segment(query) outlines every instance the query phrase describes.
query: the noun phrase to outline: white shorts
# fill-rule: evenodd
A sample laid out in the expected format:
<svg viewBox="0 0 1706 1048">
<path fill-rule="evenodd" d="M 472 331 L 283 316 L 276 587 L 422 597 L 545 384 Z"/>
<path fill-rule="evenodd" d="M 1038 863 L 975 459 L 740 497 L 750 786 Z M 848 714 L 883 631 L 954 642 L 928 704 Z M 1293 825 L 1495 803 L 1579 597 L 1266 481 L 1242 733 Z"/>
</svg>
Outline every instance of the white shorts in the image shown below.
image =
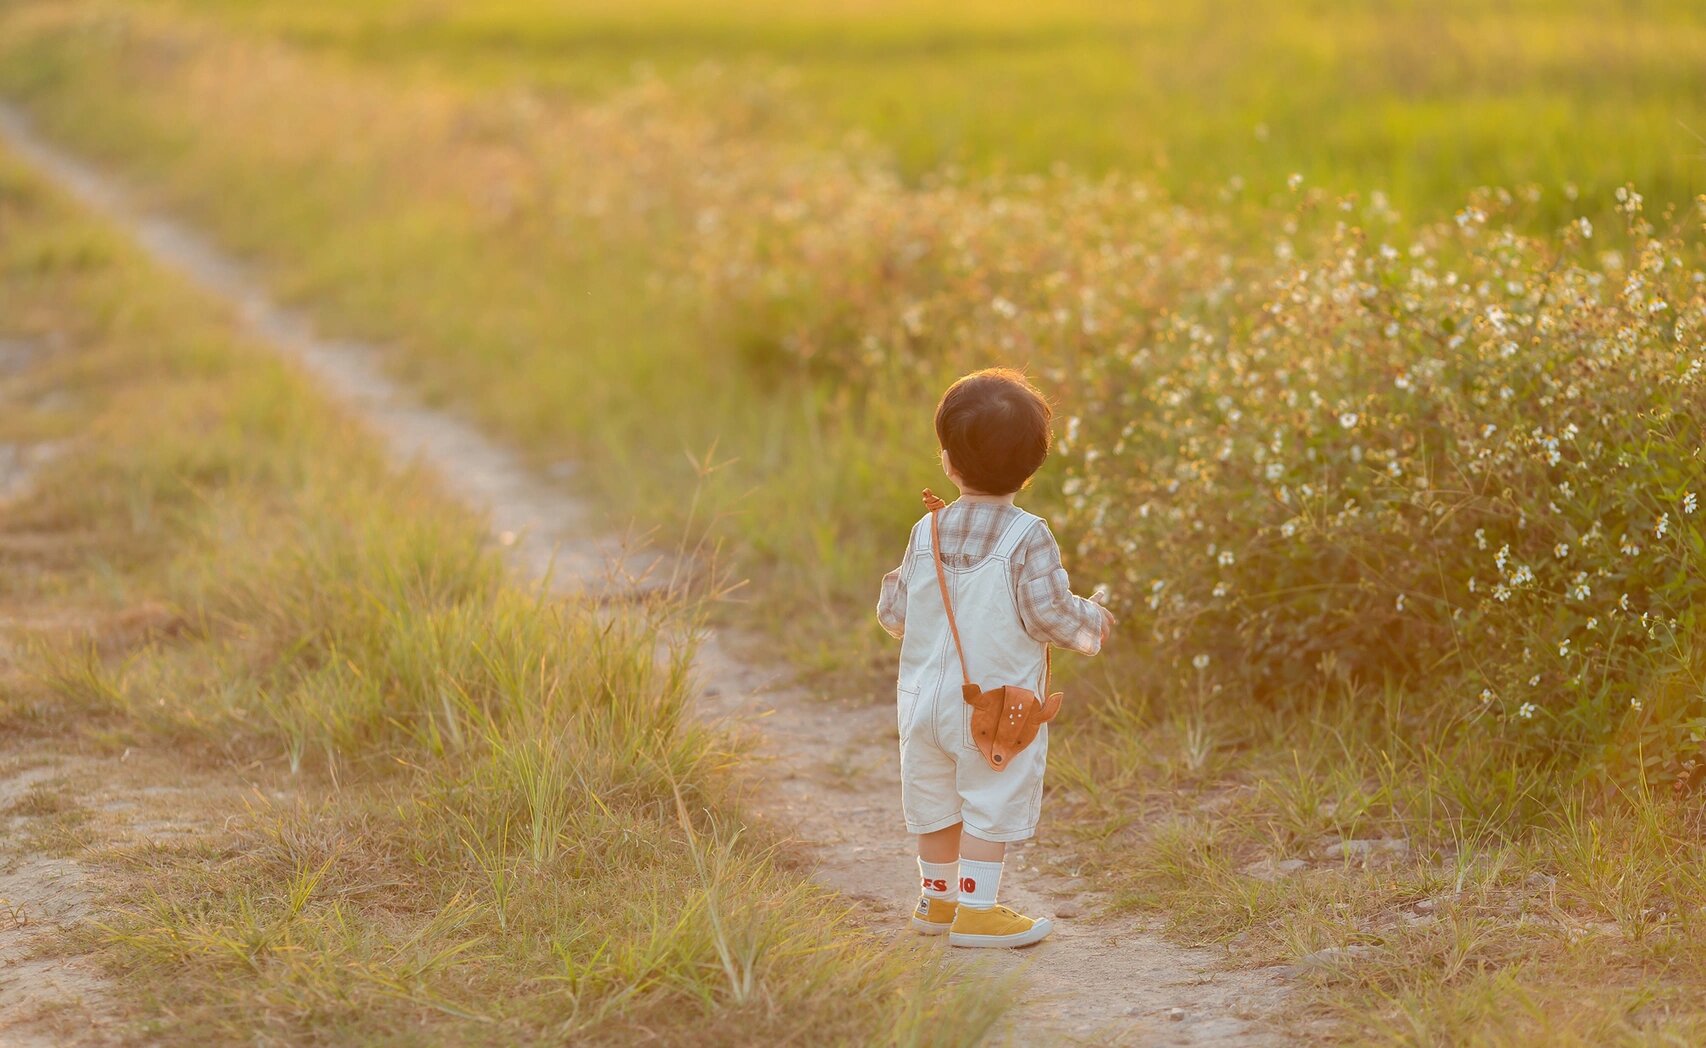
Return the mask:
<svg viewBox="0 0 1706 1048">
<path fill-rule="evenodd" d="M 944 686 L 928 697 L 901 688 L 897 695 L 903 811 L 909 833 L 918 834 L 933 832 L 963 822 L 967 833 L 989 842 L 1011 842 L 1032 838 L 1039 820 L 1047 750 L 1048 725 L 1042 725 L 1035 739 L 1000 772 L 991 768 L 973 741 L 970 729 L 972 707 L 963 700 L 957 680 L 950 691 Z"/>
</svg>

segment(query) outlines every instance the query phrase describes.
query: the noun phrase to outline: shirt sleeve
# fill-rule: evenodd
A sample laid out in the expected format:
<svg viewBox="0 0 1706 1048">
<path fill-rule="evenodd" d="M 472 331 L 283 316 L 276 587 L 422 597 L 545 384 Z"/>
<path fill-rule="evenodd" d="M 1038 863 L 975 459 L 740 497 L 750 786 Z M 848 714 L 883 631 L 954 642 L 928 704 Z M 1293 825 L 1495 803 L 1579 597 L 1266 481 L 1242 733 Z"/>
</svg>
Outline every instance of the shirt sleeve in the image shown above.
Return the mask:
<svg viewBox="0 0 1706 1048">
<path fill-rule="evenodd" d="M 1035 640 L 1090 655 L 1098 654 L 1110 614 L 1098 604 L 1071 593 L 1069 577 L 1062 563 L 1059 547 L 1046 522 L 1039 521 L 1022 542 L 1015 558 L 1023 557 L 1016 569 L 1016 596 L 1021 622 L 1028 635 Z"/>
<path fill-rule="evenodd" d="M 889 572 L 883 578 L 877 608 L 877 619 L 884 630 L 896 639 L 903 639 L 905 625 L 908 578 L 912 561 L 912 544 L 909 540 L 907 551 L 900 566 Z"/>
</svg>

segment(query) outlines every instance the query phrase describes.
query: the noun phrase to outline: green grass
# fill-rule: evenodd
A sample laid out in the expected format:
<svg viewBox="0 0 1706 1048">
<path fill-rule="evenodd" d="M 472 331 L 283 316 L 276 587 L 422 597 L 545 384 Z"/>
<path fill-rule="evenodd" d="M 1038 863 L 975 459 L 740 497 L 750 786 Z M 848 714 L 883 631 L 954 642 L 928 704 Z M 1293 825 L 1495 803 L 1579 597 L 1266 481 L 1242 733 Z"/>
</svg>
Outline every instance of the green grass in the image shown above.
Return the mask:
<svg viewBox="0 0 1706 1048">
<path fill-rule="evenodd" d="M 748 0 L 710 5 L 654 0 L 618 5 L 511 0 L 504 3 L 317 3 L 175 0 L 169 7 L 213 13 L 232 23 L 363 63 L 404 70 L 423 68 L 485 83 L 528 84 L 590 97 L 631 80 L 639 66 L 691 83 L 709 63 L 732 71 L 712 92 L 745 96 L 748 125 L 766 132 L 833 145 L 850 132 L 874 138 L 912 175 L 952 163 L 1042 171 L 1062 162 L 1081 169 L 1151 172 L 1185 200 L 1208 200 L 1232 175 L 1271 185 L 1295 171 L 1338 190 L 1384 189 L 1404 210 L 1452 208 L 1470 185 L 1574 182 L 1592 196 L 1632 179 L 1657 201 L 1685 200 L 1706 186 L 1706 17 L 1690 2 L 1452 0 L 1441 4 L 1281 0 L 1027 4 L 1003 0 L 849 3 Z"/>
<path fill-rule="evenodd" d="M 1250 705 L 1141 711 L 1133 698 L 1101 707 L 1098 722 L 1051 748 L 1052 772 L 1064 786 L 1053 802 L 1073 804 L 1068 821 L 1083 842 L 1083 875 L 1114 890 L 1120 907 L 1159 914 L 1178 939 L 1227 949 L 1240 966 L 1290 964 L 1324 949 L 1356 947 L 1363 953 L 1297 975 L 1296 1013 L 1319 1019 L 1349 1044 L 1691 1044 L 1706 1030 L 1699 994 L 1706 978 L 1696 947 L 1705 895 L 1699 805 L 1638 788 L 1609 795 L 1503 756 L 1490 740 L 1389 689 L 1267 711 Z M 1329 851 L 1340 839 L 1377 842 L 1369 858 Z"/>
<path fill-rule="evenodd" d="M 807 658 L 845 666 L 842 623 L 812 613 L 828 604 L 847 616 L 868 604 L 872 568 L 891 553 L 890 535 L 847 515 L 845 506 L 861 500 L 894 529 L 912 514 L 919 466 L 935 475 L 927 419 L 886 413 L 849 418 L 850 390 L 801 388 L 793 376 L 745 373 L 699 301 L 656 270 L 657 253 L 674 251 L 673 212 L 653 216 L 661 227 L 636 230 L 621 213 L 603 221 L 540 201 L 510 199 L 505 171 L 544 176 L 549 186 L 584 173 L 554 132 L 533 157 L 527 129 L 511 124 L 510 106 L 431 84 L 399 96 L 384 79 L 305 64 L 290 54 L 233 41 L 202 26 L 96 7 L 85 9 L 23 8 L 8 25 L 14 46 L 3 75 L 6 88 L 35 101 L 46 129 L 132 171 L 145 198 L 190 212 L 260 264 L 284 300 L 311 304 L 329 325 L 384 346 L 391 370 L 418 386 L 425 401 L 466 410 L 545 464 L 578 459 L 580 480 L 646 526 L 685 527 L 695 491 L 723 539 L 737 534 L 741 569 L 764 574 L 810 559 L 818 570 L 771 594 L 805 628 L 792 639 Z M 874 651 L 881 631 L 861 622 L 854 663 Z M 604 127 L 609 149 L 644 150 L 619 127 Z M 251 74 L 262 67 L 292 86 L 282 91 Z M 671 112 L 653 113 L 661 136 L 674 134 Z M 239 90 L 205 90 L 219 80 Z"/>
<path fill-rule="evenodd" d="M 129 1034 L 178 1042 L 742 1044 L 797 1036 L 824 1043 L 969 1044 L 999 1015 L 979 986 L 955 986 L 926 960 L 849 928 L 840 902 L 785 863 L 729 800 L 726 745 L 687 717 L 691 608 L 669 599 L 624 610 L 557 601 L 508 581 L 475 520 L 432 493 L 424 478 L 389 474 L 366 435 L 262 349 L 246 344 L 220 306 L 153 270 L 110 231 L 80 216 L 8 160 L 0 157 L 0 276 L 5 338 L 50 349 L 9 382 L 0 440 L 74 439 L 23 500 L 0 507 L 0 624 L 27 649 L 0 649 L 0 731 L 36 751 L 170 754 L 169 768 L 270 783 L 279 792 L 230 809 L 208 800 L 197 836 L 113 849 L 88 832 L 71 786 L 41 786 L 18 803 L 38 829 L 18 845 L 73 855 L 97 870 L 104 910 L 80 938 L 113 979 Z"/>
</svg>

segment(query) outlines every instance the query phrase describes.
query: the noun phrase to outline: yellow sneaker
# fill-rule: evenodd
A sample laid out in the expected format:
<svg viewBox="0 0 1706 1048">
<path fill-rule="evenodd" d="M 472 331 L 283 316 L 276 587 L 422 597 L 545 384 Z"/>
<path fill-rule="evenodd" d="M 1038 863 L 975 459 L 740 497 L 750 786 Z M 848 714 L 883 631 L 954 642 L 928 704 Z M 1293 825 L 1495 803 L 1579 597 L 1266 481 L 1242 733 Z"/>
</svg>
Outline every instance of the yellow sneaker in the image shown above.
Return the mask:
<svg viewBox="0 0 1706 1048">
<path fill-rule="evenodd" d="M 957 947 L 1016 948 L 1036 944 L 1052 932 L 1052 923 L 1047 919 L 1031 919 L 1001 904 L 988 909 L 981 910 L 963 906 L 957 906 L 949 932 L 949 944 Z"/>
<path fill-rule="evenodd" d="M 948 932 L 954 920 L 957 907 L 955 903 L 922 895 L 910 919 L 914 929 L 922 933 L 934 935 Z"/>
</svg>

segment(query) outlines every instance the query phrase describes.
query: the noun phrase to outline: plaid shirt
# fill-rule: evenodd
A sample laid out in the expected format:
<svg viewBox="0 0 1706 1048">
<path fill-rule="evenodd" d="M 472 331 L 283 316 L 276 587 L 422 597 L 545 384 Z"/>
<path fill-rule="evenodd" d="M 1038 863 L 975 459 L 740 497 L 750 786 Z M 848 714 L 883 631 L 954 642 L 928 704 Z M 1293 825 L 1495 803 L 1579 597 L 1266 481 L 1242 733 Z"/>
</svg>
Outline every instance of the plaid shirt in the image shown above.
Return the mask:
<svg viewBox="0 0 1706 1048">
<path fill-rule="evenodd" d="M 1098 654 L 1109 615 L 1100 605 L 1072 594 L 1057 542 L 1045 521 L 1038 519 L 1020 540 L 1010 560 L 1013 587 L 1022 626 L 1033 639 L 1090 655 Z M 939 527 L 944 565 L 960 569 L 969 568 L 990 555 L 1019 510 L 1008 503 L 974 501 L 961 498 L 940 511 Z M 896 639 L 904 635 L 908 573 L 916 560 L 909 555 L 899 567 L 884 576 L 877 611 L 879 623 Z"/>
</svg>

